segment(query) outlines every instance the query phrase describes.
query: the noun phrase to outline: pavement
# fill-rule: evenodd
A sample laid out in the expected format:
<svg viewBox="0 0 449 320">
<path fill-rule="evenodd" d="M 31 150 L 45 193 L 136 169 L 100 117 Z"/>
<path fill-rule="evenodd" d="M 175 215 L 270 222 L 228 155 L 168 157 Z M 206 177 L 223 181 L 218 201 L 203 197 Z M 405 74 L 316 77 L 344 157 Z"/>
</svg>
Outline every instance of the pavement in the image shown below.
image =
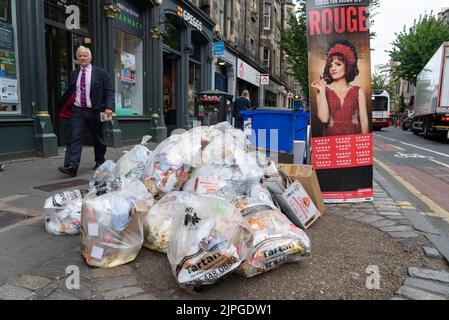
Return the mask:
<svg viewBox="0 0 449 320">
<path fill-rule="evenodd" d="M 375 169 L 374 179 L 375 199 L 374 203 L 327 205 L 325 215 L 307 232 L 312 241 L 312 259 L 286 265 L 265 274 L 247 280 L 233 274 L 193 296 L 176 286 L 166 256 L 143 248 L 135 260 L 126 265 L 109 269 L 99 269 L 88 267 L 80 253 L 80 236 L 52 236 L 45 231 L 43 219 L 44 200 L 58 191 L 85 187 L 93 173 L 93 148 L 87 147 L 83 150 L 82 163 L 76 178 L 69 178 L 58 172 L 57 167 L 63 164 L 64 148 L 59 150 L 60 156 L 46 159 L 36 158 L 7 162 L 5 167 L 0 173 L 0 244 L 0 300 L 177 300 L 226 299 L 233 300 L 321 299 L 436 300 L 449 300 L 449 276 L 448 257 L 444 236 L 430 224 L 412 203 L 396 200 L 395 191 L 384 174 Z M 131 146 L 116 149 L 108 148 L 107 158 L 116 161 Z M 76 280 L 79 274 L 79 287 Z"/>
</svg>

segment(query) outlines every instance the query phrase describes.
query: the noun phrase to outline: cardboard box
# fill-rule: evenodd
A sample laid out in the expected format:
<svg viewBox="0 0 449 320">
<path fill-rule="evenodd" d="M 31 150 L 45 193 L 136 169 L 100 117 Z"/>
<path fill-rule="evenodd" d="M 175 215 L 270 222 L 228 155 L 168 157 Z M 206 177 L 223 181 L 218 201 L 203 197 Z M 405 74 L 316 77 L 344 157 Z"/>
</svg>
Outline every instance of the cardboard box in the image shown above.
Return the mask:
<svg viewBox="0 0 449 320">
<path fill-rule="evenodd" d="M 279 164 L 278 167 L 290 178 L 294 181 L 299 181 L 318 209 L 322 216 L 325 212 L 325 206 L 322 197 L 321 189 L 318 181 L 316 173 L 312 166 L 308 165 L 292 164 Z"/>
<path fill-rule="evenodd" d="M 287 207 L 286 213 L 288 217 L 293 223 L 302 228 L 305 229 L 309 228 L 315 221 L 321 217 L 321 215 L 319 211 L 303 187 L 300 182 L 296 181 L 286 189 L 282 195 L 282 197 L 285 202 L 283 206 Z"/>
</svg>

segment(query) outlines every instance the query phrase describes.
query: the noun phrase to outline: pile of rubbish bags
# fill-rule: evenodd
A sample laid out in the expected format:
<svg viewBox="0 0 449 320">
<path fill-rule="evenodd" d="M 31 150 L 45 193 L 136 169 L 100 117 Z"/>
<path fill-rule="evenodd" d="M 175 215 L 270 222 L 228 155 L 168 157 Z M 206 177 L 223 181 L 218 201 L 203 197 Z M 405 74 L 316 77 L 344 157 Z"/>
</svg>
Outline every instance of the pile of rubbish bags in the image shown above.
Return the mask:
<svg viewBox="0 0 449 320">
<path fill-rule="evenodd" d="M 250 150 L 251 145 L 244 132 L 233 128 L 228 122 L 209 127 L 197 127 L 183 134 L 171 136 L 163 142 L 152 152 L 145 146 L 152 137 L 145 136 L 141 144 L 136 146 L 116 162 L 108 161 L 97 169 L 89 184 L 90 189 L 86 195 L 79 190 L 63 192 L 52 197 L 45 202 L 45 219 L 47 232 L 56 235 L 69 235 L 80 234 L 82 253 L 88 265 L 95 267 L 111 267 L 125 264 L 135 259 L 142 247 L 166 254 L 173 274 L 179 286 L 189 291 L 198 287 L 214 283 L 224 276 L 233 272 L 248 278 L 274 269 L 285 263 L 297 262 L 311 255 L 311 242 L 304 230 L 304 221 L 287 217 L 300 212 L 288 203 L 301 202 L 300 209 L 312 210 L 314 219 L 319 218 L 319 211 L 306 199 L 288 198 L 300 195 L 297 191 L 285 190 L 292 183 L 278 169 L 275 163 L 266 160 L 265 155 Z M 282 194 L 277 189 L 281 184 L 288 195 Z"/>
</svg>

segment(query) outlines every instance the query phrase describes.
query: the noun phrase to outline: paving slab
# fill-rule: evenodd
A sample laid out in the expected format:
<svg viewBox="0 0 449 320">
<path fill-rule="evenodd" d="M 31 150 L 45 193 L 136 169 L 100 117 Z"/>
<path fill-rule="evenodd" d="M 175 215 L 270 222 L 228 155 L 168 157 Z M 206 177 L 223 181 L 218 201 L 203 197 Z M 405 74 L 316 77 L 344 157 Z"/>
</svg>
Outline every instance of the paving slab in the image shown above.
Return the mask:
<svg viewBox="0 0 449 320">
<path fill-rule="evenodd" d="M 115 300 L 127 298 L 133 296 L 137 294 L 144 293 L 143 289 L 139 287 L 129 287 L 125 288 L 122 288 L 103 293 L 103 296 L 105 300 Z"/>
<path fill-rule="evenodd" d="M 388 210 L 390 211 L 379 211 L 379 214 L 383 216 L 402 216 L 402 213 L 398 211 L 394 211 Z"/>
<path fill-rule="evenodd" d="M 75 296 L 70 294 L 60 289 L 58 289 L 52 293 L 45 298 L 43 299 L 46 300 L 59 300 L 57 301 L 68 300 L 72 301 L 75 300 L 80 300 Z"/>
<path fill-rule="evenodd" d="M 410 226 L 398 225 L 396 226 L 392 226 L 384 227 L 380 228 L 381 231 L 388 232 L 398 232 L 413 231 L 414 229 L 414 228 Z"/>
<path fill-rule="evenodd" d="M 434 280 L 446 283 L 449 283 L 449 273 L 441 271 L 434 270 L 428 269 L 424 269 L 413 267 L 409 267 L 408 270 L 409 274 L 413 277 L 431 280 Z"/>
<path fill-rule="evenodd" d="M 120 277 L 115 277 L 101 278 L 101 279 L 94 282 L 94 284 L 98 290 L 102 292 L 109 291 L 121 288 L 134 286 L 138 283 L 137 279 L 133 276 L 124 276 Z"/>
<path fill-rule="evenodd" d="M 373 226 L 378 228 L 383 227 L 392 226 L 396 225 L 396 222 L 389 220 L 385 219 L 381 219 L 383 220 L 376 221 L 370 224 L 373 225 Z"/>
<path fill-rule="evenodd" d="M 427 256 L 433 258 L 440 257 L 440 253 L 435 248 L 429 247 L 423 247 L 423 250 L 426 255 Z"/>
<path fill-rule="evenodd" d="M 449 297 L 449 285 L 446 285 L 432 281 L 415 278 L 407 278 L 404 284 L 405 286 L 412 287 L 418 289 L 419 289 L 447 297 Z"/>
<path fill-rule="evenodd" d="M 420 213 L 415 210 L 403 210 L 403 213 L 416 229 L 423 232 L 440 235 L 441 233 L 433 227 L 433 225 Z"/>
<path fill-rule="evenodd" d="M 427 292 L 422 290 L 406 286 L 403 286 L 398 290 L 396 294 L 403 296 L 412 300 L 446 300 L 445 297 Z"/>
<path fill-rule="evenodd" d="M 126 298 L 126 300 L 161 300 L 159 299 L 153 295 L 146 293 L 142 293 L 140 294 L 134 295 L 130 297 Z"/>
<path fill-rule="evenodd" d="M 10 284 L 6 284 L 0 287 L 0 300 L 29 300 L 33 298 L 34 296 L 32 291 L 24 288 L 15 286 Z"/>
<path fill-rule="evenodd" d="M 91 272 L 91 278 L 93 279 L 106 278 L 113 277 L 128 276 L 132 275 L 132 271 L 130 267 L 131 266 L 126 265 L 112 268 L 104 268 L 92 269 Z"/>
<path fill-rule="evenodd" d="M 394 238 L 407 238 L 405 239 L 411 238 L 415 238 L 420 236 L 416 233 L 412 231 L 406 231 L 404 232 L 388 232 L 388 234 Z"/>
<path fill-rule="evenodd" d="M 370 223 L 378 221 L 383 219 L 382 217 L 375 215 L 367 215 L 369 216 L 360 217 L 362 218 L 354 219 L 360 222 L 366 223 Z"/>
<path fill-rule="evenodd" d="M 11 281 L 11 284 L 17 286 L 21 287 L 35 291 L 35 290 L 43 288 L 48 285 L 51 281 L 51 280 L 47 278 L 29 275 L 24 275 Z"/>
<path fill-rule="evenodd" d="M 425 235 L 432 243 L 437 249 L 444 257 L 449 264 L 449 240 L 447 237 L 433 234 L 425 233 Z"/>
</svg>

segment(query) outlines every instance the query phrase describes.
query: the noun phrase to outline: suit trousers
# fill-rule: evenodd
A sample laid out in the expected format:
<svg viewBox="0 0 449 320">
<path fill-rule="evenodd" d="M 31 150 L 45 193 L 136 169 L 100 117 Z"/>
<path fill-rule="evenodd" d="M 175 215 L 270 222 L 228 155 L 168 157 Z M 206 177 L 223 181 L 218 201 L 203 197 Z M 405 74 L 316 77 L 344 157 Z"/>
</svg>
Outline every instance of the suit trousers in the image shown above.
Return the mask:
<svg viewBox="0 0 449 320">
<path fill-rule="evenodd" d="M 71 109 L 72 115 L 70 124 L 71 134 L 71 139 L 69 144 L 66 149 L 64 165 L 66 167 L 72 167 L 77 170 L 80 164 L 81 156 L 83 145 L 84 132 L 87 126 L 92 134 L 94 144 L 95 158 L 95 163 L 103 163 L 105 160 L 106 146 L 103 129 L 103 124 L 100 120 L 100 114 L 98 110 L 90 108 L 84 108 L 73 106 Z"/>
</svg>

